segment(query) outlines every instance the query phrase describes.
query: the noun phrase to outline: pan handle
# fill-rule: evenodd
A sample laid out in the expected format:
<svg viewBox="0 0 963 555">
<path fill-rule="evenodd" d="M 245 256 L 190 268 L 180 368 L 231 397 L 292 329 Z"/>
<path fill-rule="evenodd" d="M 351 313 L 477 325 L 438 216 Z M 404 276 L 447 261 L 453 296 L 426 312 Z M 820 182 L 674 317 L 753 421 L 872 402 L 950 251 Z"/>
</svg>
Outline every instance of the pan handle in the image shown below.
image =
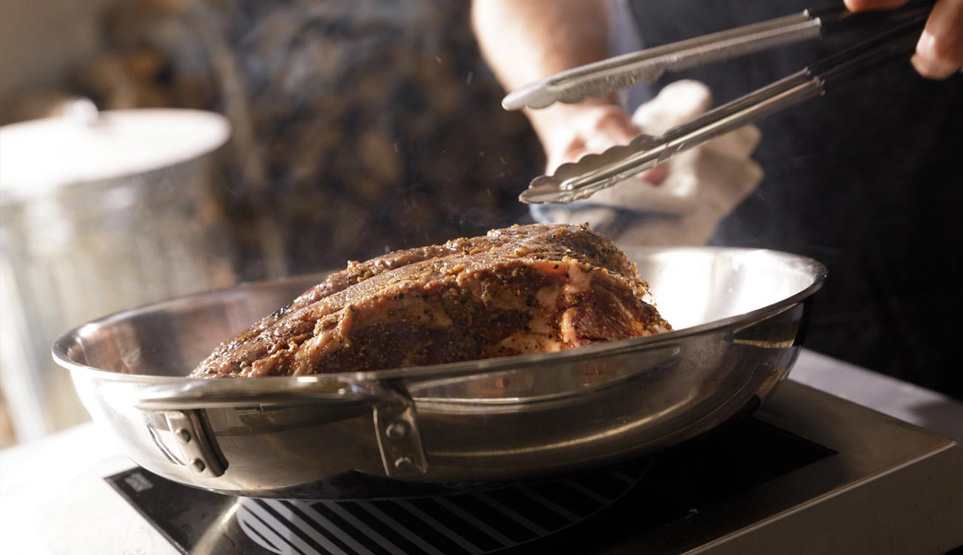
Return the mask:
<svg viewBox="0 0 963 555">
<path fill-rule="evenodd" d="M 335 403 L 380 403 L 398 396 L 397 392 L 373 381 L 357 381 L 333 375 L 330 379 L 319 380 L 315 377 L 307 378 L 284 378 L 180 380 L 174 384 L 162 384 L 146 389 L 140 396 L 135 405 L 138 409 L 155 411 L 189 409 L 203 409 L 248 406 L 263 406 L 320 401 Z"/>
<path fill-rule="evenodd" d="M 218 477 L 227 470 L 229 463 L 217 445 L 216 432 L 212 431 L 209 412 L 270 406 L 282 409 L 286 406 L 302 407 L 306 404 L 323 404 L 328 409 L 360 405 L 370 407 L 375 435 L 386 476 L 399 478 L 419 476 L 428 472 L 428 464 L 418 425 L 414 403 L 406 393 L 386 382 L 354 379 L 330 375 L 330 379 L 304 378 L 286 378 L 198 380 L 172 386 L 165 384 L 147 390 L 134 405 L 145 414 L 145 422 L 156 445 L 171 462 L 187 466 L 200 475 Z"/>
</svg>

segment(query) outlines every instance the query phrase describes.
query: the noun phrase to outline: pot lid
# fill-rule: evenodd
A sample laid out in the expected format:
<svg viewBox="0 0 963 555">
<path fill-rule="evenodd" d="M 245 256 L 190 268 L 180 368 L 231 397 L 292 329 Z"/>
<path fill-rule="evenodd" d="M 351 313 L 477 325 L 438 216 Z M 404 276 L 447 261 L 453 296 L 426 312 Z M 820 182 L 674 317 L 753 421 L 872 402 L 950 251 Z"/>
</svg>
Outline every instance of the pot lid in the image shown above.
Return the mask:
<svg viewBox="0 0 963 555">
<path fill-rule="evenodd" d="M 62 116 L 26 121 L 0 127 L 0 197 L 5 201 L 20 199 L 51 192 L 59 187 L 126 177 L 172 166 L 199 157 L 223 145 L 230 136 L 230 124 L 226 118 L 216 113 L 183 109 L 135 109 L 98 112 L 90 101 L 78 101 Z"/>
</svg>

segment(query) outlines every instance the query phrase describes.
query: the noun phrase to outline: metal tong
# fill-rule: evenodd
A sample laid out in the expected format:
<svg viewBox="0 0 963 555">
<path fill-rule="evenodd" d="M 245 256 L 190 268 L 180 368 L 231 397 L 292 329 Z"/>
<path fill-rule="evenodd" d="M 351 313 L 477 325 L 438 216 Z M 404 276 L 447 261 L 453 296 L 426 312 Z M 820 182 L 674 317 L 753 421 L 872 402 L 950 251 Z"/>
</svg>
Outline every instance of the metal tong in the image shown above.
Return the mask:
<svg viewBox="0 0 963 555">
<path fill-rule="evenodd" d="M 640 81 L 653 82 L 666 71 L 676 71 L 781 46 L 824 37 L 839 32 L 881 23 L 895 23 L 896 27 L 865 42 L 813 63 L 800 71 L 718 107 L 657 137 L 641 134 L 627 145 L 613 147 L 602 153 L 586 155 L 576 162 L 563 164 L 553 174 L 535 178 L 519 197 L 524 204 L 567 203 L 582 199 L 666 161 L 677 153 L 814 97 L 822 96 L 842 81 L 862 75 L 890 62 L 910 58 L 934 2 L 930 0 L 913 2 L 897 10 L 853 14 L 842 6 L 808 9 L 800 13 L 615 57 L 562 72 L 518 89 L 506 96 L 501 105 L 508 110 L 544 108 L 556 102 L 577 102 L 589 96 L 603 96 L 615 90 L 631 86 Z"/>
</svg>

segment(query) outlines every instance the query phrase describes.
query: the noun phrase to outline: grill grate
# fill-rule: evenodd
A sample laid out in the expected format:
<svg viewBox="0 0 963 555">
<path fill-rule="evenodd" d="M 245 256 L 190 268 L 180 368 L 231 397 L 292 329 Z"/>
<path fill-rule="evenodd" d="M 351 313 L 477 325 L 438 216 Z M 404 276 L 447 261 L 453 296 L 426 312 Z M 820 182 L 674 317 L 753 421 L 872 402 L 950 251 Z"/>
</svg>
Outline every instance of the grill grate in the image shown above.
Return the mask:
<svg viewBox="0 0 963 555">
<path fill-rule="evenodd" d="M 137 468 L 106 478 L 109 482 L 150 520 L 183 554 L 194 552 L 203 544 L 207 553 L 264 553 L 318 555 L 480 555 L 508 549 L 542 538 L 585 520 L 621 498 L 638 483 L 651 464 L 647 459 L 575 476 L 443 494 L 359 500 L 296 500 L 233 498 L 182 486 Z M 156 521 L 159 514 L 176 515 L 178 522 L 165 526 Z"/>
</svg>

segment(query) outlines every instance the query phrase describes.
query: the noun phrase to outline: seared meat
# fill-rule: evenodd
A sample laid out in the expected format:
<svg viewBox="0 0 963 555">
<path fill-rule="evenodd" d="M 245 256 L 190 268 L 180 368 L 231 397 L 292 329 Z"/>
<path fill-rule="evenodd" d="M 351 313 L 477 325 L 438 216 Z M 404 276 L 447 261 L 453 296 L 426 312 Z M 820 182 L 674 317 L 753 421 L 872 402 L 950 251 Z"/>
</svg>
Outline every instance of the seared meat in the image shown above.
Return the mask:
<svg viewBox="0 0 963 555">
<path fill-rule="evenodd" d="M 646 283 L 639 278 L 635 265 L 608 240 L 583 226 L 537 224 L 490 231 L 486 236 L 452 240 L 445 244 L 395 252 L 364 262 L 352 262 L 284 307 L 222 345 L 194 370 L 193 377 L 300 375 L 395 368 L 567 349 L 589 344 L 651 334 L 671 329 L 651 303 Z"/>
</svg>

